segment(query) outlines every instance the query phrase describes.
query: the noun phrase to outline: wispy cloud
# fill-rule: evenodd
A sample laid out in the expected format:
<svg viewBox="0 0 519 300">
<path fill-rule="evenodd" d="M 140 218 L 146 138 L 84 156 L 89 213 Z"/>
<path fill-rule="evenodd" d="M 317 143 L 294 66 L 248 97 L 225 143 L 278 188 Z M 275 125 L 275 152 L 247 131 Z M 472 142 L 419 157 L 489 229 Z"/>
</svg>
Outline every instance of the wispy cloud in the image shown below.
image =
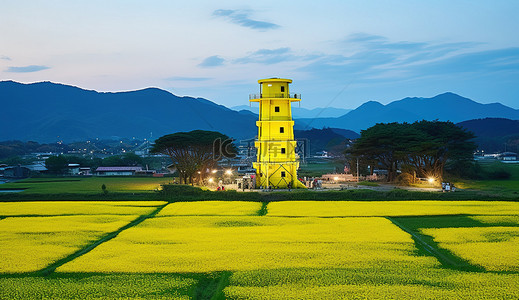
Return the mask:
<svg viewBox="0 0 519 300">
<path fill-rule="evenodd" d="M 285 48 L 271 49 L 261 49 L 254 52 L 249 55 L 236 59 L 232 62 L 241 64 L 250 63 L 274 64 L 280 62 L 289 60 L 295 58 L 290 52 L 290 48 L 286 47 Z"/>
<path fill-rule="evenodd" d="M 36 72 L 48 69 L 50 69 L 50 67 L 39 65 L 28 65 L 30 66 L 16 67 L 8 67 L 8 70 L 7 68 L 6 72 L 17 73 L 25 73 Z"/>
<path fill-rule="evenodd" d="M 273 23 L 262 21 L 254 20 L 249 17 L 251 11 L 245 10 L 230 10 L 220 9 L 214 11 L 213 14 L 215 16 L 222 17 L 226 18 L 232 22 L 241 26 L 263 31 L 271 29 L 276 29 L 280 27 L 279 25 Z"/>
<path fill-rule="evenodd" d="M 225 60 L 219 56 L 215 55 L 216 56 L 211 56 L 204 59 L 199 65 L 199 66 L 204 67 L 214 67 L 219 66 L 223 64 Z"/>
<path fill-rule="evenodd" d="M 381 36 L 365 34 L 355 34 L 347 37 L 339 44 L 349 50 L 356 49 L 353 53 L 341 55 L 324 55 L 296 69 L 325 80 L 342 81 L 346 78 L 353 79 L 356 83 L 363 82 L 395 82 L 403 80 L 416 80 L 435 77 L 441 80 L 458 76 L 479 76 L 496 72 L 517 72 L 519 68 L 519 48 L 512 48 L 492 50 L 482 50 L 477 47 L 483 44 L 470 42 L 450 43 L 416 42 L 399 41 L 395 42 Z"/>
<path fill-rule="evenodd" d="M 212 79 L 213 78 L 203 77 L 189 77 L 173 76 L 175 77 L 170 77 L 165 79 L 165 80 L 172 81 L 189 81 L 194 82 L 207 81 Z"/>
<path fill-rule="evenodd" d="M 1 57 L 0 55 L 0 59 L 10 61 L 12 60 L 10 57 L 3 55 Z"/>
</svg>

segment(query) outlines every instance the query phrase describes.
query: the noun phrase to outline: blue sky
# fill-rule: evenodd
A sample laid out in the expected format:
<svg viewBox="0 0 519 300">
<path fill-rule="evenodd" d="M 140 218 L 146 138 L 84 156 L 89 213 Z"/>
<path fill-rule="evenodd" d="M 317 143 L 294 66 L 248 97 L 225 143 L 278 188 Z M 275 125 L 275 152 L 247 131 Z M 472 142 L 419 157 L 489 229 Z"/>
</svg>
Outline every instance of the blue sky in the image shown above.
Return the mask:
<svg viewBox="0 0 519 300">
<path fill-rule="evenodd" d="M 303 95 L 301 106 L 309 108 L 329 106 L 353 109 L 367 101 L 374 100 L 385 104 L 408 96 L 427 97 L 450 91 L 483 103 L 498 102 L 519 109 L 519 1 L 456 1 L 254 1 L 50 1 L 0 0 L 0 79 L 24 82 L 51 81 L 102 91 L 134 90 L 152 86 L 164 89 L 179 95 L 202 97 L 227 106 L 248 105 L 248 93 L 257 93 L 259 78 L 280 77 L 293 79 L 292 91 Z"/>
</svg>

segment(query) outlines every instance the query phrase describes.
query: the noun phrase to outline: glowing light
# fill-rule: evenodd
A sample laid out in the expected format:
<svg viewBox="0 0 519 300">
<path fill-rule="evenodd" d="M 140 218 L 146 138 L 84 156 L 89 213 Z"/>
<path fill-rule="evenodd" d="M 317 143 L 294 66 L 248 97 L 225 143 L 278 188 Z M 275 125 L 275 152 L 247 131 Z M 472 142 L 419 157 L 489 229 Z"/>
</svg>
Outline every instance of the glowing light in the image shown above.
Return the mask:
<svg viewBox="0 0 519 300">
<path fill-rule="evenodd" d="M 224 172 L 228 175 L 231 175 L 232 174 L 232 170 L 226 170 L 226 172 Z"/>
<path fill-rule="evenodd" d="M 334 181 L 338 181 L 339 179 L 338 175 L 337 177 L 336 175 L 334 178 Z"/>
<path fill-rule="evenodd" d="M 210 178 L 208 179 L 209 183 L 213 183 L 214 181 L 214 179 L 212 178 Z"/>
<path fill-rule="evenodd" d="M 217 170 L 215 169 L 213 170 L 212 171 L 213 174 L 217 172 Z"/>
<path fill-rule="evenodd" d="M 430 177 L 429 176 L 428 181 L 430 183 L 432 183 L 436 180 L 434 178 Z"/>
</svg>

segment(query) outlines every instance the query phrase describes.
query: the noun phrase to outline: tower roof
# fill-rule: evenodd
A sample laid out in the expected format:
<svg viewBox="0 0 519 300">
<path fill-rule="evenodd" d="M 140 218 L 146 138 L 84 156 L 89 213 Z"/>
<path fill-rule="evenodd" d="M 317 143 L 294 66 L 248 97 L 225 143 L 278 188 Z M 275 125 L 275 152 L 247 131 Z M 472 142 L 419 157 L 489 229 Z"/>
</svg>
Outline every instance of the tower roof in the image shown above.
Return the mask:
<svg viewBox="0 0 519 300">
<path fill-rule="evenodd" d="M 267 79 L 262 79 L 258 80 L 258 82 L 259 84 L 271 82 L 283 82 L 292 83 L 292 81 L 291 79 L 277 78 L 269 78 Z"/>
</svg>

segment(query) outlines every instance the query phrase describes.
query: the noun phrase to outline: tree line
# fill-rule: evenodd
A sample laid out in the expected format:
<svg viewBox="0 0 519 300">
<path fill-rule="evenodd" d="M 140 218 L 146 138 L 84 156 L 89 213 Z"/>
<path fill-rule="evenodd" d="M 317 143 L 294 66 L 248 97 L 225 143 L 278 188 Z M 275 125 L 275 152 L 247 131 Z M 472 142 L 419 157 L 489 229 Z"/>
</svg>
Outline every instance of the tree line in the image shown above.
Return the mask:
<svg viewBox="0 0 519 300">
<path fill-rule="evenodd" d="M 394 181 L 397 176 L 397 170 L 418 177 L 433 178 L 442 181 L 446 168 L 455 172 L 463 173 L 463 169 L 468 167 L 473 160 L 473 154 L 477 147 L 473 141 L 474 134 L 450 122 L 424 120 L 412 123 L 380 123 L 360 132 L 362 136 L 345 152 L 351 162 L 359 159 L 364 165 L 377 166 L 388 171 L 387 181 Z"/>
</svg>

